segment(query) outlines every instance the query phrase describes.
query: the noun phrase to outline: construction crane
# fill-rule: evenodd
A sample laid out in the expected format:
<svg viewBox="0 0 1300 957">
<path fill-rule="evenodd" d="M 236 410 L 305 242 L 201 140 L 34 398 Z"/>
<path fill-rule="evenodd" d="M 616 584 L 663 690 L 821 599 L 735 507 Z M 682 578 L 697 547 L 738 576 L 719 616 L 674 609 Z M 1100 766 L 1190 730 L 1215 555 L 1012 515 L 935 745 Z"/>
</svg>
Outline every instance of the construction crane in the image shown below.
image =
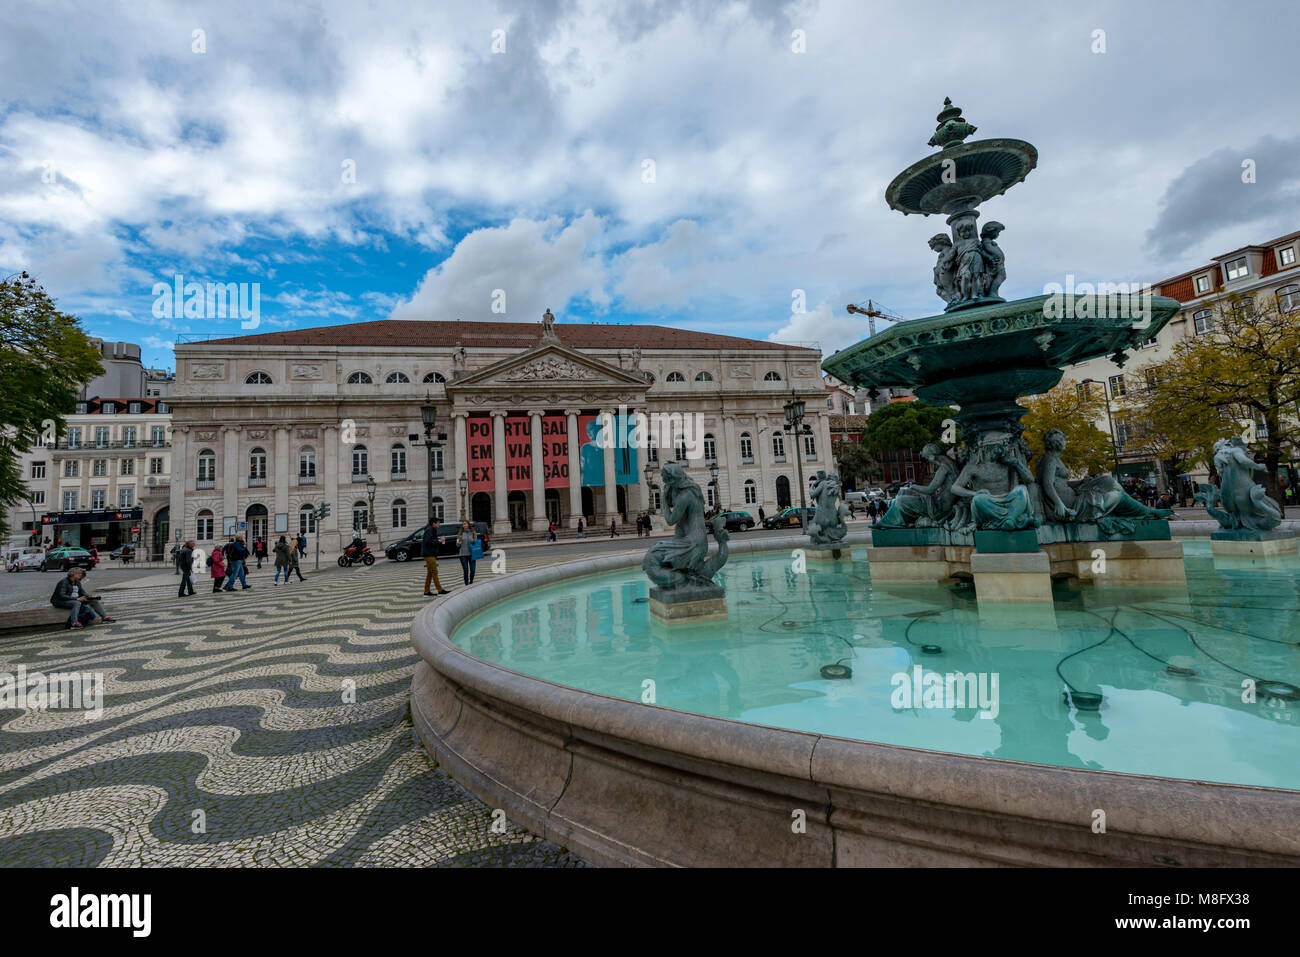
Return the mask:
<svg viewBox="0 0 1300 957">
<path fill-rule="evenodd" d="M 873 301 L 869 299 L 865 308 L 859 305 L 851 303 L 847 306 L 847 313 L 852 314 L 860 314 L 866 316 L 868 320 L 870 335 L 874 336 L 877 332 L 875 319 L 880 318 L 887 319 L 894 322 L 900 322 L 904 321 L 902 317 L 881 311 L 875 307 Z"/>
</svg>

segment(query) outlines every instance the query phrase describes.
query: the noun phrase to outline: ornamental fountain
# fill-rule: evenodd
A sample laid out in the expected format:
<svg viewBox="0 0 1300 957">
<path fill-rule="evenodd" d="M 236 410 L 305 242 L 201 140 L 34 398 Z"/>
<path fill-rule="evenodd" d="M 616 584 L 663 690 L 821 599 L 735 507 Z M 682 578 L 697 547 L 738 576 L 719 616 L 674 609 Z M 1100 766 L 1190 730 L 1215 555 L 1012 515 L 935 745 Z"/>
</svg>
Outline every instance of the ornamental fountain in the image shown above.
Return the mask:
<svg viewBox="0 0 1300 957">
<path fill-rule="evenodd" d="M 1006 259 L 997 241 L 1005 226 L 992 220 L 978 230 L 979 206 L 1023 181 L 1038 163 L 1037 149 L 1025 141 L 1005 138 L 965 142 L 976 130 L 947 99 L 929 143 L 938 150 L 899 173 L 886 190 L 887 204 L 905 214 L 944 215 L 950 230 L 928 240 L 937 257 L 933 277 L 936 293 L 945 303 L 943 314 L 900 323 L 841 351 L 823 363 L 824 370 L 855 387 L 878 389 L 903 386 L 933 404 L 955 406 L 962 448 L 926 447 L 937 469 L 930 485 L 904 492 L 873 530 L 872 575 L 877 581 L 924 582 L 973 577 L 980 600 L 1051 602 L 1052 577 L 1114 583 L 1183 581 L 1182 547 L 1170 539 L 1167 510 L 1148 508 L 1128 496 L 1109 474 L 1071 481 L 1059 461 L 1065 437 L 1055 432 L 1036 474 L 1030 471 L 1020 419 L 1028 411 L 1016 400 L 1045 392 L 1060 382 L 1064 366 L 1107 354 L 1122 366 L 1126 352 L 1155 335 L 1179 309 L 1179 301 L 1122 287 L 1101 297 L 1048 294 L 1008 302 L 997 293 L 1006 276 Z M 1106 558 L 1104 579 L 1092 572 L 1099 549 Z"/>
</svg>

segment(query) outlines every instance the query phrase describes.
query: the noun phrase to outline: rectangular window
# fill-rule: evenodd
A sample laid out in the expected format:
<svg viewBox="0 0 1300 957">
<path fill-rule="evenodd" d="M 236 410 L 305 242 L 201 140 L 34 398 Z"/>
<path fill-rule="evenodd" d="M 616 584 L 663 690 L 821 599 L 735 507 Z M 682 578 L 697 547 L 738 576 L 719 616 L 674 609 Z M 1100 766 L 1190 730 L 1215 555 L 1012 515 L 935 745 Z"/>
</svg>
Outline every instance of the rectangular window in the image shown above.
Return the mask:
<svg viewBox="0 0 1300 957">
<path fill-rule="evenodd" d="M 124 458 L 120 460 L 120 474 L 124 476 L 129 476 L 134 474 L 134 459 L 128 458 Z"/>
<path fill-rule="evenodd" d="M 1211 310 L 1202 310 L 1197 312 L 1193 315 L 1194 331 L 1197 335 L 1203 334 L 1212 331 L 1214 328 L 1213 315 Z"/>
<path fill-rule="evenodd" d="M 1231 281 L 1245 277 L 1249 274 L 1248 263 L 1248 258 L 1243 256 L 1225 264 L 1225 272 L 1227 280 Z"/>
<path fill-rule="evenodd" d="M 96 447 L 103 448 L 108 447 L 109 441 L 109 429 L 106 427 L 96 427 L 94 434 Z"/>
<path fill-rule="evenodd" d="M 151 444 L 155 447 L 161 447 L 165 444 L 166 431 L 164 426 L 153 426 L 151 429 Z"/>
<path fill-rule="evenodd" d="M 160 457 L 151 457 L 149 460 L 149 474 L 154 475 L 159 475 L 163 474 L 164 468 L 164 460 Z"/>
<path fill-rule="evenodd" d="M 101 414 L 114 414 L 116 411 L 115 403 L 105 401 L 101 405 Z"/>
<path fill-rule="evenodd" d="M 442 477 L 444 470 L 443 449 L 433 448 L 431 452 L 430 466 L 434 478 Z"/>
<path fill-rule="evenodd" d="M 94 459 L 92 462 L 92 476 L 97 477 L 107 476 L 107 459 Z"/>
<path fill-rule="evenodd" d="M 1195 280 L 1195 286 L 1197 294 L 1202 294 L 1207 293 L 1210 289 L 1210 279 L 1208 275 L 1197 276 Z"/>
<path fill-rule="evenodd" d="M 170 413 L 170 408 L 168 403 L 162 402 L 157 402 L 156 411 L 159 414 L 166 414 Z"/>
<path fill-rule="evenodd" d="M 63 473 L 64 477 L 79 477 L 79 460 L 69 460 L 65 460 Z"/>
<path fill-rule="evenodd" d="M 132 414 L 140 414 L 142 411 L 142 404 L 139 402 L 130 402 L 128 405 L 128 412 Z"/>
<path fill-rule="evenodd" d="M 753 453 L 752 438 L 747 434 L 740 437 L 740 453 L 743 464 L 752 464 L 753 460 Z"/>
<path fill-rule="evenodd" d="M 715 487 L 711 483 L 706 486 L 706 505 L 710 508 L 714 508 L 717 504 L 715 491 Z"/>
<path fill-rule="evenodd" d="M 202 541 L 212 540 L 213 536 L 213 529 L 214 519 L 210 516 L 196 518 L 196 539 Z"/>
<path fill-rule="evenodd" d="M 119 489 L 119 507 L 124 508 L 131 508 L 134 504 L 134 490 L 132 486 Z"/>
<path fill-rule="evenodd" d="M 133 425 L 122 428 L 122 440 L 124 448 L 132 448 L 135 446 L 136 434 L 136 429 Z"/>
<path fill-rule="evenodd" d="M 39 505 L 43 506 L 45 503 L 45 490 L 39 490 L 32 492 L 31 502 L 35 505 Z"/>
<path fill-rule="evenodd" d="M 106 489 L 99 488 L 91 490 L 91 508 L 97 510 L 101 510 L 105 508 L 106 504 Z"/>
<path fill-rule="evenodd" d="M 78 507 L 78 492 L 74 490 L 70 491 L 64 491 L 62 497 L 62 511 L 76 511 Z"/>
<path fill-rule="evenodd" d="M 1296 263 L 1296 249 L 1293 245 L 1280 250 L 1279 258 L 1281 266 L 1288 266 Z"/>
<path fill-rule="evenodd" d="M 773 435 L 773 454 L 776 461 L 781 462 L 785 461 L 785 448 L 783 435 Z"/>
<path fill-rule="evenodd" d="M 752 505 L 757 503 L 757 490 L 756 485 L 752 482 L 747 482 L 744 487 L 744 500 L 747 505 Z"/>
<path fill-rule="evenodd" d="M 804 451 L 805 457 L 809 460 L 816 460 L 817 454 L 815 436 L 811 435 L 804 435 Z"/>
<path fill-rule="evenodd" d="M 1109 377 L 1109 384 L 1112 397 L 1117 397 L 1124 396 L 1126 392 L 1123 374 Z"/>
<path fill-rule="evenodd" d="M 82 429 L 79 427 L 69 427 L 67 437 L 67 448 L 72 449 L 81 448 Z"/>
<path fill-rule="evenodd" d="M 43 461 L 31 463 L 31 478 L 36 479 L 42 479 L 46 477 L 46 463 Z"/>
</svg>

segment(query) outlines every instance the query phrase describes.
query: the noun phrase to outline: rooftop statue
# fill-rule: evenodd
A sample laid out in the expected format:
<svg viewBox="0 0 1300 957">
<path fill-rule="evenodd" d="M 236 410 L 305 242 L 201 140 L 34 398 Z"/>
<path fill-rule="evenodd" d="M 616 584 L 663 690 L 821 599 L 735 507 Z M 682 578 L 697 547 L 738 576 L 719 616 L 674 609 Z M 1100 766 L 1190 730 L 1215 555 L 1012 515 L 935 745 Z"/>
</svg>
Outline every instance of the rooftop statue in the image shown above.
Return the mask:
<svg viewBox="0 0 1300 957">
<path fill-rule="evenodd" d="M 1029 487 L 1035 481 L 1023 459 L 1020 440 L 1005 432 L 989 431 L 979 435 L 979 444 L 952 486 L 952 493 L 968 501 L 970 512 L 969 524 L 965 530 L 990 530 L 1013 531 L 1037 527 L 1042 523 L 1034 514 Z"/>
<path fill-rule="evenodd" d="M 1255 471 L 1266 471 L 1267 466 L 1254 462 L 1243 439 L 1239 436 L 1216 441 L 1214 448 L 1214 465 L 1221 478 L 1221 487 L 1203 483 L 1194 498 L 1204 504 L 1208 513 L 1226 530 L 1268 531 L 1277 527 L 1283 518 L 1281 507 L 1268 496 L 1264 487 L 1254 482 L 1252 476 Z M 1214 507 L 1216 502 L 1223 504 L 1221 510 Z"/>
<path fill-rule="evenodd" d="M 841 483 L 838 475 L 819 470 L 810 491 L 816 510 L 809 520 L 808 533 L 813 545 L 833 545 L 842 541 L 847 533 L 848 507 L 841 500 Z"/>
<path fill-rule="evenodd" d="M 659 543 L 649 549 L 643 561 L 643 570 L 655 585 L 665 589 L 716 588 L 712 579 L 728 559 L 728 535 L 723 514 L 716 515 L 710 523 L 719 547 L 710 557 L 704 514 L 705 510 L 701 489 L 677 462 L 666 462 L 661 469 L 664 514 L 667 524 L 674 526 L 674 538 Z"/>
<path fill-rule="evenodd" d="M 951 489 L 959 471 L 957 465 L 940 444 L 928 443 L 920 453 L 934 468 L 934 473 L 928 485 L 900 489 L 889 509 L 873 527 L 884 528 L 933 527 L 945 524 L 954 514 L 957 500 Z"/>
<path fill-rule="evenodd" d="M 1052 429 L 1044 437 L 1044 453 L 1037 464 L 1037 480 L 1042 492 L 1045 516 L 1048 521 L 1064 523 L 1095 523 L 1106 534 L 1133 534 L 1135 527 L 1130 520 L 1169 518 L 1172 510 L 1149 508 L 1128 495 L 1113 476 L 1106 474 L 1070 481 L 1068 470 L 1061 461 L 1061 454 L 1066 447 L 1066 438 L 1060 430 Z"/>
</svg>

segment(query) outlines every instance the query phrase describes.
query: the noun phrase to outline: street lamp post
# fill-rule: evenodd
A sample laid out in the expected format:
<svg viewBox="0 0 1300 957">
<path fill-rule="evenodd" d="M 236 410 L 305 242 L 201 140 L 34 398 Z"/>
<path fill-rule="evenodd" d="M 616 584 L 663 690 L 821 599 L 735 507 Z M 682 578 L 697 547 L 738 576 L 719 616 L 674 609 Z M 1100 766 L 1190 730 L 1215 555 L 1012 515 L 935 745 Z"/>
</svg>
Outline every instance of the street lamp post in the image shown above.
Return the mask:
<svg viewBox="0 0 1300 957">
<path fill-rule="evenodd" d="M 650 461 L 647 455 L 647 460 L 644 469 L 646 479 L 648 496 L 647 509 L 648 515 L 653 515 L 656 511 L 654 507 L 654 492 L 657 487 L 654 481 L 654 475 L 657 470 L 657 466 Z"/>
<path fill-rule="evenodd" d="M 432 481 L 433 465 L 432 454 L 433 450 L 438 444 L 434 438 L 434 430 L 436 423 L 436 407 L 433 402 L 430 394 L 426 391 L 426 401 L 420 406 L 421 417 L 425 438 L 424 445 L 426 449 L 426 514 L 428 522 L 433 523 Z"/>
<path fill-rule="evenodd" d="M 1101 384 L 1103 388 L 1103 394 L 1106 403 L 1107 419 L 1111 439 L 1114 474 L 1117 480 L 1119 476 L 1119 462 L 1118 449 L 1112 415 L 1110 396 L 1106 383 L 1092 378 L 1086 378 L 1080 383 L 1085 385 L 1092 384 Z"/>
<path fill-rule="evenodd" d="M 796 456 L 797 472 L 800 494 L 800 528 L 804 527 L 806 520 L 806 490 L 803 479 L 800 443 L 803 419 L 805 412 L 805 402 L 792 393 L 792 398 L 784 407 L 786 419 L 793 430 Z"/>
<path fill-rule="evenodd" d="M 707 466 L 712 480 L 710 482 L 714 492 L 714 496 L 713 509 L 718 512 L 721 508 L 719 482 L 718 484 L 719 468 L 716 461 Z"/>
<path fill-rule="evenodd" d="M 374 510 L 374 501 L 377 485 L 372 475 L 367 475 L 366 485 L 368 502 L 368 516 L 367 535 L 377 535 Z"/>
<path fill-rule="evenodd" d="M 458 480 L 461 502 L 460 513 L 460 517 L 462 521 L 469 519 L 467 508 L 467 496 L 469 481 L 466 473 L 463 470 Z"/>
</svg>

